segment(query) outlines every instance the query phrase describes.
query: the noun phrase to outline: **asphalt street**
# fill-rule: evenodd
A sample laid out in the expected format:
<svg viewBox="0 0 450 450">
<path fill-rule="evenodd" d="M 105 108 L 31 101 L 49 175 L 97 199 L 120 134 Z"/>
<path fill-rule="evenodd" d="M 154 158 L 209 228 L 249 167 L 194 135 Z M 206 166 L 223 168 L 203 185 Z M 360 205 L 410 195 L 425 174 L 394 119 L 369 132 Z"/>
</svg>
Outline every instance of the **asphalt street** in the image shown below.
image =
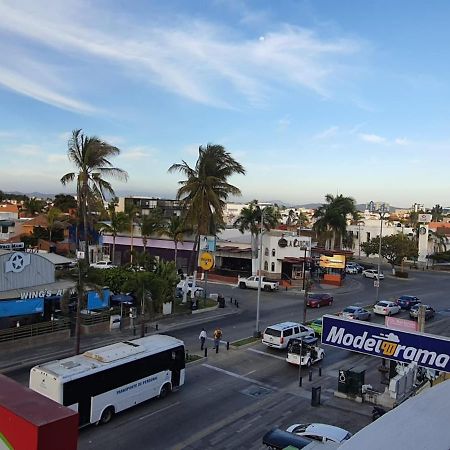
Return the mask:
<svg viewBox="0 0 450 450">
<path fill-rule="evenodd" d="M 185 386 L 163 399 L 150 401 L 117 415 L 110 424 L 98 427 L 92 426 L 80 430 L 79 449 L 240 449 L 261 449 L 262 435 L 274 426 L 285 428 L 294 423 L 322 422 L 340 426 L 355 433 L 371 421 L 371 406 L 337 398 L 332 394 L 337 387 L 338 370 L 363 364 L 366 368 L 366 383 L 379 384 L 378 359 L 328 347 L 320 378 L 317 367 L 313 368 L 311 382 L 308 373 L 303 373 L 303 387 L 298 386 L 299 369 L 285 362 L 286 352 L 265 348 L 259 341 L 251 345 L 236 348 L 232 346 L 228 352 L 223 344 L 219 353 L 208 352 L 208 357 L 188 365 Z M 256 291 L 239 289 L 235 287 L 210 283 L 208 291 L 224 293 L 228 301 L 222 315 L 209 317 L 193 316 L 172 329 L 168 327 L 164 332 L 184 340 L 189 352 L 201 355 L 198 335 L 203 325 L 211 336 L 216 325 L 223 329 L 223 340 L 232 342 L 252 335 L 256 325 Z M 385 272 L 386 279 L 382 280 L 379 295 L 380 299 L 393 299 L 403 294 L 414 294 L 437 309 L 436 317 L 427 323 L 426 332 L 450 336 L 450 274 L 434 272 L 411 272 L 411 278 L 404 280 L 394 278 Z M 376 292 L 372 280 L 364 279 L 359 274 L 348 277 L 350 290 L 318 287 L 312 290 L 329 291 L 335 297 L 333 306 L 307 311 L 307 321 L 328 313 L 335 313 L 350 305 L 369 306 L 375 302 Z M 270 324 L 288 320 L 303 321 L 303 294 L 282 291 L 273 293 L 261 293 L 260 331 Z M 19 367 L 8 374 L 17 380 L 27 385 L 28 367 Z M 320 385 L 322 392 L 321 407 L 311 407 L 311 388 Z M 228 302 L 230 297 L 239 301 L 239 308 Z M 384 323 L 384 317 L 374 317 L 373 322 Z M 407 318 L 407 313 L 403 312 L 396 317 Z"/>
</svg>

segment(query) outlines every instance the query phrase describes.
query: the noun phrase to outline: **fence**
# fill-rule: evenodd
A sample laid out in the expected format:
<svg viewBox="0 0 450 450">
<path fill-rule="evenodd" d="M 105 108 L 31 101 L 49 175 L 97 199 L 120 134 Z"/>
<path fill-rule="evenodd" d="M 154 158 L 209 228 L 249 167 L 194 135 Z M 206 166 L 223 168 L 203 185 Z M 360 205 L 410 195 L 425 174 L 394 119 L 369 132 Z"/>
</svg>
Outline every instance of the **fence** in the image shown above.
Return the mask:
<svg viewBox="0 0 450 450">
<path fill-rule="evenodd" d="M 92 325 L 107 322 L 111 321 L 110 320 L 110 316 L 112 315 L 116 315 L 116 314 L 120 315 L 120 308 L 112 308 L 107 311 L 93 314 L 81 314 L 81 324 L 84 325 Z"/>
<path fill-rule="evenodd" d="M 12 341 L 51 333 L 71 328 L 70 327 L 70 319 L 60 319 L 53 321 L 22 326 L 4 330 L 0 330 L 0 342 Z"/>
</svg>

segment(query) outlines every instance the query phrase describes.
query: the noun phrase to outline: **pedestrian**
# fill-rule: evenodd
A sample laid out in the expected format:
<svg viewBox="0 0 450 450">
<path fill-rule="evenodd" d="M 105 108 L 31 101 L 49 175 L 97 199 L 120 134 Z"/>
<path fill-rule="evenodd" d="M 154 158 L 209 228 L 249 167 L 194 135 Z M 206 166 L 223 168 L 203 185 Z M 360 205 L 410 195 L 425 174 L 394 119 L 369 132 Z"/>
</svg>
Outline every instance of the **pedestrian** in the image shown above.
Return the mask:
<svg viewBox="0 0 450 450">
<path fill-rule="evenodd" d="M 205 328 L 202 328 L 201 333 L 200 331 L 199 339 L 201 343 L 201 350 L 205 349 L 204 348 L 205 343 L 207 335 Z"/>
<path fill-rule="evenodd" d="M 219 328 L 221 327 L 217 327 L 214 332 L 214 344 L 216 351 L 218 354 L 220 341 L 222 337 L 222 330 Z"/>
</svg>

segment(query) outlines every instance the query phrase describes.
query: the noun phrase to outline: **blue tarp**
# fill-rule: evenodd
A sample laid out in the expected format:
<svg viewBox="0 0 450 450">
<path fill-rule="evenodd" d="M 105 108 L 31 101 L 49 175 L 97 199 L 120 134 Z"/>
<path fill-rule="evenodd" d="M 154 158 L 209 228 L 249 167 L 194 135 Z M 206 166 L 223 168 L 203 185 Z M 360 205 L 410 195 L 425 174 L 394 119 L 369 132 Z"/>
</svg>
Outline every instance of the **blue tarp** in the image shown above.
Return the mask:
<svg viewBox="0 0 450 450">
<path fill-rule="evenodd" d="M 109 308 L 110 290 L 108 289 L 103 289 L 103 297 L 101 298 L 98 293 L 97 291 L 89 291 L 87 294 L 87 308 L 88 310 Z"/>
<path fill-rule="evenodd" d="M 9 317 L 25 315 L 36 314 L 43 313 L 44 309 L 44 300 L 42 297 L 41 299 L 13 300 L 4 301 L 0 301 L 0 317 Z"/>
</svg>

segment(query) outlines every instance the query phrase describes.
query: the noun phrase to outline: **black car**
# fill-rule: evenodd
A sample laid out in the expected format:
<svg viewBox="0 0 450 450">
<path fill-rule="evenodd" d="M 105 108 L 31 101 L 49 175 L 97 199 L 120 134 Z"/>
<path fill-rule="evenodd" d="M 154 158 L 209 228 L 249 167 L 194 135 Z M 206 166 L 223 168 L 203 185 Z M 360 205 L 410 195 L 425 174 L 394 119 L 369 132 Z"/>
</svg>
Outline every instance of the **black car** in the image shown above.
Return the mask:
<svg viewBox="0 0 450 450">
<path fill-rule="evenodd" d="M 401 295 L 396 301 L 396 302 L 401 308 L 402 309 L 409 310 L 413 306 L 417 304 L 421 303 L 418 297 L 409 295 Z"/>
<path fill-rule="evenodd" d="M 429 305 L 423 305 L 421 306 L 425 306 L 425 320 L 432 319 L 435 315 L 435 310 Z M 419 307 L 422 305 L 417 304 L 413 306 L 412 306 L 409 312 L 410 317 L 413 319 L 417 319 L 418 317 L 419 311 Z"/>
</svg>

